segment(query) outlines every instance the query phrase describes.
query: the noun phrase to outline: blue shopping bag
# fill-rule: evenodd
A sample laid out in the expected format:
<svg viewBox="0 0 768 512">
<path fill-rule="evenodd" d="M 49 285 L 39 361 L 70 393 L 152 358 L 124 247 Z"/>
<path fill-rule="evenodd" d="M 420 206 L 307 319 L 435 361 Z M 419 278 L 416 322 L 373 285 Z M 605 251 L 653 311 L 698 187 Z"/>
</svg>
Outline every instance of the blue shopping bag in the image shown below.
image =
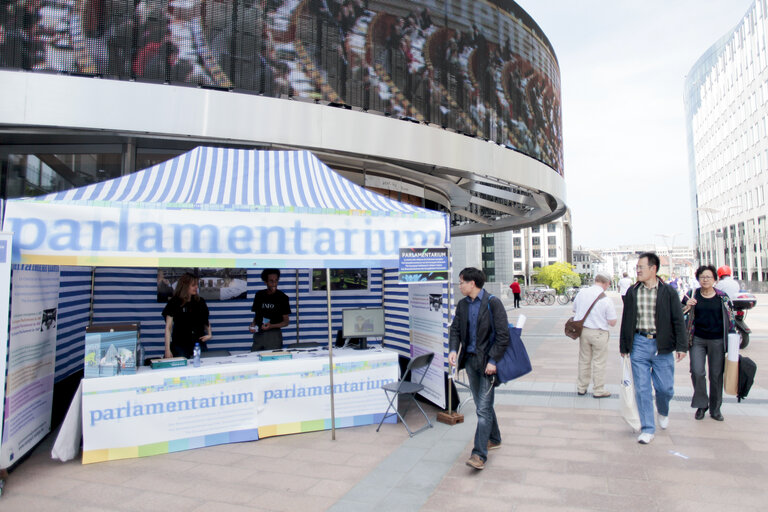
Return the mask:
<svg viewBox="0 0 768 512">
<path fill-rule="evenodd" d="M 532 371 L 531 363 L 527 351 L 521 338 L 521 329 L 515 328 L 513 324 L 509 324 L 509 343 L 503 356 L 496 366 L 497 372 L 497 382 L 504 383 L 525 375 Z"/>
<path fill-rule="evenodd" d="M 521 329 L 514 326 L 511 322 L 508 326 L 509 332 L 509 343 L 505 352 L 501 359 L 496 363 L 497 376 L 494 383 L 496 385 L 502 384 L 525 375 L 532 371 L 532 366 L 527 351 L 521 338 Z M 495 344 L 495 332 L 492 312 L 489 298 L 489 303 L 488 307 L 491 318 L 492 336 Z"/>
</svg>

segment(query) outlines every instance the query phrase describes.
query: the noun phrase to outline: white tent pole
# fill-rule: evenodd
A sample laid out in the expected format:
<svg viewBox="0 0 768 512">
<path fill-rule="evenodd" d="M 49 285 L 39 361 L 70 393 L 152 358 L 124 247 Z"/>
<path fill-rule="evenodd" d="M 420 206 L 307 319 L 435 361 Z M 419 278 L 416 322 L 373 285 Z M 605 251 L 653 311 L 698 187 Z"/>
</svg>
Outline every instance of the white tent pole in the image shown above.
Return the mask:
<svg viewBox="0 0 768 512">
<path fill-rule="evenodd" d="M 336 440 L 335 433 L 335 415 L 334 392 L 334 386 L 333 375 L 334 371 L 333 356 L 333 341 L 332 330 L 331 307 L 331 287 L 330 268 L 325 268 L 326 276 L 327 304 L 328 328 L 328 344 L 329 360 L 330 392 L 331 407 L 332 433 L 332 440 Z"/>
</svg>

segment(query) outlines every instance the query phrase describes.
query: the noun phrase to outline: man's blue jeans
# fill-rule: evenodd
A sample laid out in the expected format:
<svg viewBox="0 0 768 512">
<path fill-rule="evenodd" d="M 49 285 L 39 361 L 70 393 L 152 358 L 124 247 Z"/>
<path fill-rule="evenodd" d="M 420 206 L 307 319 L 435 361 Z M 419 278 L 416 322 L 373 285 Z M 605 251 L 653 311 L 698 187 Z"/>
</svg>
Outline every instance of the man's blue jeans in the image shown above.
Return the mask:
<svg viewBox="0 0 768 512">
<path fill-rule="evenodd" d="M 493 377 L 485 374 L 485 367 L 480 367 L 483 359 L 470 353 L 467 358 L 465 367 L 476 408 L 477 423 L 472 454 L 480 457 L 484 462 L 487 458 L 487 447 L 489 440 L 495 443 L 501 443 L 500 431 L 494 409 L 494 396 Z"/>
<path fill-rule="evenodd" d="M 649 339 L 642 335 L 635 333 L 633 341 L 633 347 L 631 353 L 631 361 L 636 397 L 641 424 L 641 432 L 655 434 L 655 420 L 651 384 L 656 395 L 656 408 L 659 414 L 665 416 L 669 416 L 669 404 L 674 392 L 674 353 L 657 354 L 657 344 L 655 339 Z"/>
</svg>

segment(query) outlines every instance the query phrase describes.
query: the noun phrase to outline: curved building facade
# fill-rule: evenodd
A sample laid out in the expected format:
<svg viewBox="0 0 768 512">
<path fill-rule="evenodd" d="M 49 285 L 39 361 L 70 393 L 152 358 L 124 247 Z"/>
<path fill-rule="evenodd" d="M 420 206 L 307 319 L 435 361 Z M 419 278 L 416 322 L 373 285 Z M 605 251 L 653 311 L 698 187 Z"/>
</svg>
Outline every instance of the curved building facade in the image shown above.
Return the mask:
<svg viewBox="0 0 768 512">
<path fill-rule="evenodd" d="M 749 289 L 768 291 L 768 234 L 766 194 L 768 187 L 768 62 L 766 34 L 768 27 L 768 3 L 764 0 L 756 0 L 739 23 L 712 46 L 697 62 L 686 77 L 685 92 L 689 165 L 697 244 L 700 262 L 731 266 L 736 279 L 743 281 Z"/>
<path fill-rule="evenodd" d="M 11 0 L 0 11 L 0 195 L 5 198 L 40 194 L 76 187 L 134 172 L 202 144 L 249 148 L 308 149 L 353 181 L 391 197 L 451 213 L 453 235 L 501 231 L 549 222 L 565 213 L 559 65 L 550 43 L 535 21 L 510 0 L 219 0 Z"/>
</svg>

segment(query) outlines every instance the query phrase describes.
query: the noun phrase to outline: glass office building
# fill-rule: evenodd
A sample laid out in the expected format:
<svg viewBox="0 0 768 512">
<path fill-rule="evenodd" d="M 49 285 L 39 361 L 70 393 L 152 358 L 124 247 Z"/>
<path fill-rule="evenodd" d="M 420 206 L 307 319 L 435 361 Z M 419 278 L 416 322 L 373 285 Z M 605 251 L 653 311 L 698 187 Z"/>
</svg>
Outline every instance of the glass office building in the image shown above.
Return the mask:
<svg viewBox="0 0 768 512">
<path fill-rule="evenodd" d="M 707 50 L 691 69 L 685 81 L 685 101 L 691 187 L 699 262 L 731 266 L 735 276 L 747 289 L 768 291 L 768 235 L 766 193 L 768 186 L 768 60 L 766 38 L 768 27 L 768 1 L 756 0 L 738 24 Z"/>
<path fill-rule="evenodd" d="M 132 173 L 200 145 L 266 149 L 308 149 L 352 181 L 398 200 L 450 213 L 453 235 L 494 232 L 551 222 L 565 213 L 559 64 L 549 40 L 533 19 L 512 0 L 7 0 L 0 7 L 0 198 L 36 195 L 73 188 Z"/>
</svg>

